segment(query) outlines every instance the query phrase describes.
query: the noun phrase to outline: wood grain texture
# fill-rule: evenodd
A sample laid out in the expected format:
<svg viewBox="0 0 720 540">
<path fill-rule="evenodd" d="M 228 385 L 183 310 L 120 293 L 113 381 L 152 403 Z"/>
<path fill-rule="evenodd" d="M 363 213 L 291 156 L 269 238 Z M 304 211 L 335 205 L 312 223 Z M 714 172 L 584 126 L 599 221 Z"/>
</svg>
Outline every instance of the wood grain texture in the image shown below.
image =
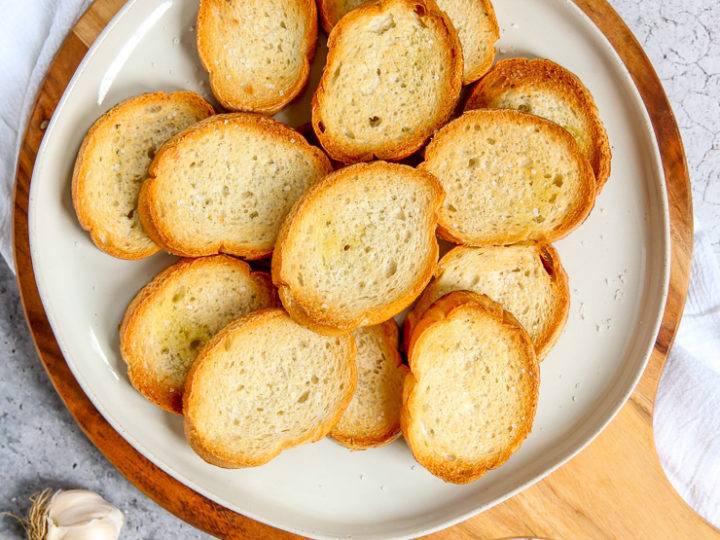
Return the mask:
<svg viewBox="0 0 720 540">
<path fill-rule="evenodd" d="M 671 282 L 666 308 L 657 342 L 646 371 L 631 398 L 604 432 L 575 458 L 547 478 L 505 502 L 465 522 L 430 536 L 437 540 L 496 538 L 530 535 L 552 538 L 716 538 L 720 538 L 720 534 L 689 508 L 670 485 L 662 471 L 655 453 L 652 431 L 652 408 L 656 387 L 682 313 L 689 277 L 693 235 L 691 192 L 683 147 L 674 117 L 657 75 L 632 33 L 604 0 L 574 0 L 610 40 L 634 79 L 652 120 L 662 157 L 670 206 L 671 230 Z M 78 385 L 61 354 L 40 301 L 34 277 L 28 243 L 28 193 L 35 157 L 48 121 L 67 84 L 91 43 L 125 1 L 121 0 L 96 0 L 71 32 L 51 66 L 33 107 L 19 156 L 14 203 L 14 243 L 16 268 L 22 301 L 38 353 L 58 393 L 84 432 L 122 474 L 158 503 L 188 523 L 221 538 L 292 538 L 297 537 L 236 514 L 191 490 L 156 467 L 135 450 L 105 421 Z"/>
</svg>

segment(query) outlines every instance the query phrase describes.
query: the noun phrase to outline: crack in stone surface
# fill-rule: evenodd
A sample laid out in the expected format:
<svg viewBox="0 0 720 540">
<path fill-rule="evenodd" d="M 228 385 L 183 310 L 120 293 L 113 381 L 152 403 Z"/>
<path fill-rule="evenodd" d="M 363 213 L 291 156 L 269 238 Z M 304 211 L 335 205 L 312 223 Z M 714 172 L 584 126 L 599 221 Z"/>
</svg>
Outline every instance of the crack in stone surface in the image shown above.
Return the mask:
<svg viewBox="0 0 720 540">
<path fill-rule="evenodd" d="M 656 69 L 671 103 L 683 138 L 691 180 L 695 216 L 706 230 L 720 223 L 720 26 L 720 3 L 704 0 L 691 6 L 686 2 L 677 0 L 665 1 L 658 4 L 633 0 L 613 0 L 610 2 L 634 32 Z M 716 255 L 720 256 L 720 234 L 713 237 L 713 245 Z"/>
</svg>

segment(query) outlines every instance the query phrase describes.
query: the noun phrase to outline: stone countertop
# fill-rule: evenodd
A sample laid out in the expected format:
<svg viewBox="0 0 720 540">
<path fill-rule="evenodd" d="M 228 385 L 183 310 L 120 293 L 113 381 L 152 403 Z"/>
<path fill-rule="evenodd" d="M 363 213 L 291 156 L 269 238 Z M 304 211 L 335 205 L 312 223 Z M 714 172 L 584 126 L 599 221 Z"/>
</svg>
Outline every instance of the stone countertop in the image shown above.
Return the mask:
<svg viewBox="0 0 720 540">
<path fill-rule="evenodd" d="M 117 472 L 79 429 L 54 390 L 35 351 L 24 317 L 14 276 L 4 263 L 0 262 L 0 426 L 0 510 L 24 516 L 28 508 L 28 496 L 45 487 L 68 489 L 85 488 L 100 492 L 126 513 L 122 538 L 210 538 L 172 515 L 149 499 Z M 672 0 L 660 2 L 653 0 L 609 0 L 633 31 L 655 66 L 673 106 L 685 145 L 692 181 L 696 216 L 703 224 L 720 224 L 720 182 L 717 178 L 720 167 L 720 22 L 720 4 L 712 0 Z M 10 518 L 0 518 L 0 538 L 23 538 L 22 529 Z M 714 251 L 720 255 L 720 236 L 716 235 Z"/>
</svg>

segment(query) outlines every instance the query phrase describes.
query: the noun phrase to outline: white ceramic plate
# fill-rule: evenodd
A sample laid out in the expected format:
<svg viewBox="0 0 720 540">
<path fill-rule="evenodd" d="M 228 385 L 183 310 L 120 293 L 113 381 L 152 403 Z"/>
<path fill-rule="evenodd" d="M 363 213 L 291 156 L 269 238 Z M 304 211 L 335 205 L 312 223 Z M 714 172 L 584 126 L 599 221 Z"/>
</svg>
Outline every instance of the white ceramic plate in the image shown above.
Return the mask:
<svg viewBox="0 0 720 540">
<path fill-rule="evenodd" d="M 193 453 L 183 438 L 181 418 L 156 409 L 130 386 L 118 348 L 117 328 L 127 305 L 139 288 L 173 259 L 160 254 L 139 262 L 120 261 L 98 251 L 74 218 L 69 187 L 75 156 L 86 130 L 98 116 L 123 99 L 146 91 L 192 89 L 210 98 L 206 78 L 196 54 L 194 24 L 198 2 L 178 0 L 130 0 L 99 37 L 76 72 L 56 110 L 38 154 L 31 185 L 29 216 L 31 254 L 40 295 L 63 355 L 87 395 L 112 426 L 142 454 L 178 480 L 228 508 L 283 529 L 314 537 L 386 538 L 415 536 L 449 526 L 500 502 L 550 473 L 588 444 L 611 419 L 630 395 L 644 368 L 656 336 L 664 305 L 669 273 L 669 231 L 664 181 L 652 128 L 642 102 L 624 66 L 599 30 L 568 0 L 504 0 L 495 4 L 503 38 L 498 44 L 499 56 L 536 56 L 549 58 L 576 72 L 594 94 L 613 148 L 612 174 L 587 222 L 557 246 L 568 274 L 572 293 L 570 317 L 560 341 L 541 366 L 540 400 L 534 430 L 520 450 L 505 465 L 467 486 L 447 485 L 416 465 L 403 440 L 381 449 L 353 453 L 328 440 L 287 451 L 267 465 L 253 469 L 228 471 L 208 465 Z M 309 92 L 277 118 L 297 126 L 309 120 Z M 319 50 L 312 78 L 318 80 L 325 50 Z"/>
</svg>

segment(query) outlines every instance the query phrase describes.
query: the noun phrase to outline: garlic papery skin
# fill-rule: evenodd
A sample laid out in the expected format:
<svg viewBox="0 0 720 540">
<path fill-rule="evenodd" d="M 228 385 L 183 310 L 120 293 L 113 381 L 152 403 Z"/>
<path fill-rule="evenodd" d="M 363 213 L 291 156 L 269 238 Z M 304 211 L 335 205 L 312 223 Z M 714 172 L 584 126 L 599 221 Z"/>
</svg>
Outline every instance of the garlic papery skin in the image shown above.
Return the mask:
<svg viewBox="0 0 720 540">
<path fill-rule="evenodd" d="M 45 540 L 117 540 L 124 521 L 122 512 L 114 506 L 106 501 L 99 494 L 86 490 L 68 490 L 56 492 L 47 504 L 47 529 Z"/>
</svg>

